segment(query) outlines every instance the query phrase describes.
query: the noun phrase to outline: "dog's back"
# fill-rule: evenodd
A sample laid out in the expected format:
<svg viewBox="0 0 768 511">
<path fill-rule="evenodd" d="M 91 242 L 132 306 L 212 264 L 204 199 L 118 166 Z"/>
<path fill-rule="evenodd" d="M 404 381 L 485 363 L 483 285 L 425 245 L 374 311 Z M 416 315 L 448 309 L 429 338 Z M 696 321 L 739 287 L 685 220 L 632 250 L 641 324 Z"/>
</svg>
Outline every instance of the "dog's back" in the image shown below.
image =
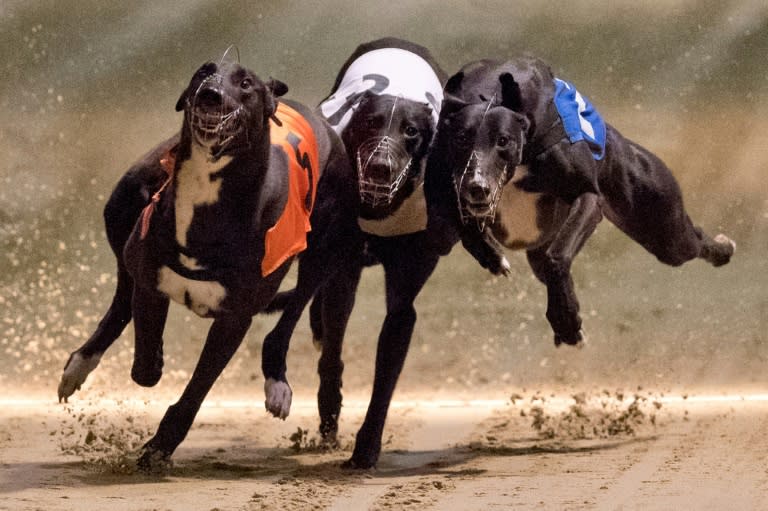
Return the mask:
<svg viewBox="0 0 768 511">
<path fill-rule="evenodd" d="M 434 123 L 436 124 L 442 99 L 442 90 L 446 75 L 426 48 L 417 44 L 395 38 L 385 38 L 360 45 L 347 60 L 338 74 L 334 85 L 328 97 L 323 100 L 319 107 L 324 116 L 337 133 L 341 134 L 348 124 L 352 115 L 352 110 L 366 94 L 391 96 L 431 105 Z"/>
<path fill-rule="evenodd" d="M 332 95 L 339 87 L 350 66 L 360 57 L 365 54 L 377 50 L 391 48 L 405 50 L 418 56 L 428 63 L 436 74 L 440 82 L 444 84 L 448 77 L 446 72 L 442 68 L 426 47 L 413 42 L 393 37 L 387 37 L 360 44 L 356 49 L 348 58 L 339 70 L 334 84 L 331 90 Z"/>
</svg>

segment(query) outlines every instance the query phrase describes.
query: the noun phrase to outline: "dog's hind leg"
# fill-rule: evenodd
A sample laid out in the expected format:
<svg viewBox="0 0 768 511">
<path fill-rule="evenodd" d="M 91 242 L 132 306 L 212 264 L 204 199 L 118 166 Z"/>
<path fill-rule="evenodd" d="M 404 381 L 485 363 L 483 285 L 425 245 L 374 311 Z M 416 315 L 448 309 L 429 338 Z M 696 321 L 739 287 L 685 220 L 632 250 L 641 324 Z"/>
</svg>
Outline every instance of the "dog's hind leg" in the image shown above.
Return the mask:
<svg viewBox="0 0 768 511">
<path fill-rule="evenodd" d="M 339 270 L 321 289 L 320 311 L 322 327 L 321 355 L 318 365 L 320 383 L 317 395 L 320 418 L 320 431 L 323 441 L 330 445 L 335 445 L 337 441 L 338 422 L 342 401 L 342 376 L 344 365 L 341 356 L 343 340 L 353 307 L 362 269 L 361 264 L 351 264 L 346 268 Z"/>
<path fill-rule="evenodd" d="M 735 243 L 723 234 L 719 234 L 713 239 L 694 224 L 685 210 L 682 191 L 672 172 L 660 158 L 641 146 L 620 136 L 616 131 L 612 130 L 610 136 L 617 155 L 616 162 L 601 181 L 601 190 L 606 202 L 605 215 L 619 228 L 665 264 L 679 266 L 695 258 L 701 258 L 715 266 L 727 265 L 735 250 Z"/>
<path fill-rule="evenodd" d="M 184 440 L 205 397 L 240 345 L 252 321 L 252 317 L 245 315 L 232 315 L 215 319 L 210 329 L 197 365 L 188 384 L 178 401 L 169 407 L 161 421 L 155 434 L 143 447 L 143 452 L 138 461 L 139 468 L 146 471 L 162 468 L 180 443 Z"/>
<path fill-rule="evenodd" d="M 352 457 L 343 465 L 348 468 L 370 468 L 376 464 L 380 455 L 383 430 L 391 400 L 408 351 L 416 319 L 416 313 L 413 303 L 417 296 L 436 266 L 438 259 L 437 255 L 430 253 L 425 254 L 419 246 L 405 247 L 397 246 L 381 258 L 385 268 L 387 313 L 378 340 L 373 391 L 364 422 L 356 437 L 356 442 Z"/>
<path fill-rule="evenodd" d="M 318 351 L 322 351 L 324 338 L 323 323 L 323 317 L 322 313 L 323 307 L 323 290 L 321 287 L 315 294 L 310 304 L 309 315 L 310 328 L 312 333 L 314 346 Z"/>
<path fill-rule="evenodd" d="M 278 322 L 270 333 L 265 337 L 262 349 L 262 369 L 265 379 L 266 409 L 276 417 L 284 419 L 290 411 L 292 392 L 286 378 L 286 357 L 291 337 L 304 309 L 317 291 L 333 273 L 349 267 L 350 262 L 362 252 L 362 234 L 357 224 L 357 192 L 356 183 L 346 155 L 339 151 L 335 156 L 336 162 L 328 166 L 325 172 L 336 172 L 340 175 L 324 175 L 318 185 L 318 200 L 311 217 L 312 231 L 308 234 L 307 248 L 299 257 L 297 285 Z"/>
<path fill-rule="evenodd" d="M 692 222 L 684 209 L 682 198 L 676 189 L 660 192 L 653 196 L 655 200 L 646 202 L 637 201 L 636 209 L 629 220 L 622 218 L 610 219 L 623 231 L 656 257 L 660 262 L 672 266 L 679 266 L 693 259 L 700 258 L 717 267 L 727 264 L 735 252 L 736 244 L 725 235 L 719 234 L 712 238 Z"/>
<path fill-rule="evenodd" d="M 350 234 L 344 242 L 332 243 L 329 245 L 337 247 L 335 251 L 311 242 L 309 248 L 300 256 L 297 281 L 291 300 L 287 302 L 284 311 L 272 331 L 265 337 L 262 349 L 262 369 L 265 379 L 265 408 L 277 418 L 285 419 L 290 411 L 292 392 L 286 378 L 286 358 L 292 335 L 304 309 L 317 291 L 334 273 L 342 268 L 347 268 L 355 253 L 360 253 L 362 240 L 357 229 L 355 234 Z M 320 235 L 319 229 L 312 234 L 316 237 Z"/>
<path fill-rule="evenodd" d="M 149 387 L 156 385 L 162 375 L 163 359 L 163 341 L 162 337 L 169 306 L 169 299 L 157 291 L 145 289 L 138 285 L 134 289 L 132 305 L 134 312 L 135 344 L 133 365 L 131 371 L 131 378 L 139 385 Z"/>
<path fill-rule="evenodd" d="M 568 215 L 555 237 L 549 244 L 527 252 L 528 261 L 538 279 L 546 285 L 548 300 L 546 316 L 554 331 L 556 347 L 561 344 L 578 345 L 583 339 L 579 314 L 579 303 L 575 293 L 570 270 L 572 262 L 602 218 L 598 196 L 592 193 L 585 193 L 578 197 L 571 206 Z"/>
</svg>

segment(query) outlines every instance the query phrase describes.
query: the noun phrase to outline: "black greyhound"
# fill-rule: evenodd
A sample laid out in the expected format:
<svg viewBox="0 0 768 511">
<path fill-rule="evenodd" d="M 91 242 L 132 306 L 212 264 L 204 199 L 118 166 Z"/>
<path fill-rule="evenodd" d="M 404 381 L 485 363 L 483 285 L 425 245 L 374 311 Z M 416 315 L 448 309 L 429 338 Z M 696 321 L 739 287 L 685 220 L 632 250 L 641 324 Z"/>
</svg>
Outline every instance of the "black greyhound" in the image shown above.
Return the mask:
<svg viewBox="0 0 768 511">
<path fill-rule="evenodd" d="M 722 233 L 713 239 L 692 223 L 684 209 L 680 187 L 666 165 L 649 151 L 622 136 L 616 129 L 604 122 L 592 105 L 569 83 L 554 77 L 548 65 L 530 56 L 508 61 L 484 60 L 468 64 L 448 80 L 438 130 L 428 165 L 430 220 L 443 227 L 450 224 L 477 243 L 496 240 L 510 249 L 525 249 L 534 274 L 547 286 L 548 300 L 547 317 L 555 333 L 555 344 L 578 344 L 582 339 L 581 318 L 570 272 L 571 262 L 604 215 L 619 228 L 665 264 L 676 266 L 698 257 L 718 266 L 728 263 L 736 245 Z M 487 268 L 488 261 L 479 260 Z"/>
<path fill-rule="evenodd" d="M 129 170 L 116 187 L 104 211 L 108 238 L 118 262 L 118 285 L 112 305 L 91 338 L 70 356 L 59 386 L 59 399 L 65 399 L 77 389 L 132 318 L 135 326 L 135 355 L 131 376 L 139 385 L 154 386 L 162 375 L 162 336 L 170 299 L 183 304 L 199 315 L 214 319 L 195 371 L 180 400 L 168 409 L 152 439 L 144 447 L 138 466 L 148 470 L 165 462 L 184 439 L 206 395 L 242 341 L 254 314 L 264 309 L 273 298 L 295 255 L 307 246 L 301 257 L 305 264 L 319 269 L 330 264 L 334 254 L 317 248 L 336 245 L 343 255 L 344 240 L 356 231 L 357 202 L 354 175 L 340 140 L 323 119 L 298 103 L 277 103 L 288 88 L 277 80 L 262 82 L 250 71 L 234 62 L 205 63 L 194 75 L 175 108 L 185 112 L 181 134 L 158 146 Z"/>
<path fill-rule="evenodd" d="M 318 290 L 310 310 L 312 332 L 322 352 L 318 367 L 320 378 L 318 401 L 321 420 L 320 431 L 325 441 L 334 442 L 341 408 L 342 342 L 363 266 L 372 258 L 384 266 L 386 289 L 386 316 L 379 336 L 373 392 L 365 420 L 357 436 L 353 455 L 345 466 L 363 468 L 374 466 L 380 454 L 383 429 L 390 402 L 407 353 L 416 318 L 413 302 L 436 266 L 440 255 L 432 244 L 428 233 L 423 184 L 426 155 L 433 137 L 446 76 L 426 48 L 400 39 L 387 38 L 360 45 L 342 67 L 329 97 L 321 103 L 320 110 L 344 141 L 349 158 L 357 168 L 360 205 L 359 225 L 361 233 L 354 256 Z M 300 315 L 316 288 L 305 285 L 300 274 L 297 288 L 285 294 L 284 312 L 277 326 L 265 339 L 262 360 L 267 386 L 266 409 L 283 419 L 289 413 L 291 393 L 285 375 L 285 359 L 291 334 Z M 300 258 L 300 272 L 305 262 Z"/>
</svg>

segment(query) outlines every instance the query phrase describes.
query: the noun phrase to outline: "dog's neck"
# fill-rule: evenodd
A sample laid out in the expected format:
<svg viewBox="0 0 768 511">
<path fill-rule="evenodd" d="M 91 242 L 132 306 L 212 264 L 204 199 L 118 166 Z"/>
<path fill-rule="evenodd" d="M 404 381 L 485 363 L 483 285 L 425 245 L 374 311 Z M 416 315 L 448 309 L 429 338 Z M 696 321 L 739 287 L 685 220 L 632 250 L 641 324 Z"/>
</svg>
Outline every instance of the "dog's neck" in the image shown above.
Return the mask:
<svg viewBox="0 0 768 511">
<path fill-rule="evenodd" d="M 392 202 L 385 206 L 378 206 L 374 208 L 365 205 L 361 205 L 358 221 L 359 226 L 364 232 L 384 237 L 388 237 L 414 233 L 427 229 L 427 212 L 423 189 L 424 181 L 424 171 L 425 161 L 414 167 L 422 169 L 418 176 L 409 176 L 401 188 L 394 196 Z"/>
</svg>

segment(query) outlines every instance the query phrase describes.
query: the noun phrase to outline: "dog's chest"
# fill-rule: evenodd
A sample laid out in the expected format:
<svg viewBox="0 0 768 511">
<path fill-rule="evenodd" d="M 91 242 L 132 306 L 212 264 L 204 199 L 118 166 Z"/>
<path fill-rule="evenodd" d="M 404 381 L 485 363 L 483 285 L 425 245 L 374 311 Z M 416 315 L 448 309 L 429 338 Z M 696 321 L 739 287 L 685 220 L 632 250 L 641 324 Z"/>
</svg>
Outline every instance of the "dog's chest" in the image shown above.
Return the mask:
<svg viewBox="0 0 768 511">
<path fill-rule="evenodd" d="M 219 200 L 222 183 L 222 177 L 215 175 L 231 161 L 231 157 L 223 157 L 215 162 L 209 162 L 203 152 L 193 146 L 191 158 L 183 162 L 178 172 L 174 204 L 176 239 L 180 246 L 187 247 L 189 229 L 194 220 L 195 207 L 216 204 Z"/>
<path fill-rule="evenodd" d="M 498 240 L 506 247 L 516 249 L 523 248 L 538 241 L 543 234 L 539 224 L 538 205 L 542 194 L 524 191 L 516 185 L 529 173 L 526 165 L 517 166 L 514 177 L 503 189 L 498 208 L 496 221 L 501 227 L 500 231 L 502 235 Z"/>
<path fill-rule="evenodd" d="M 215 174 L 230 162 L 231 158 L 225 157 L 215 162 L 209 162 L 202 151 L 193 147 L 191 158 L 183 163 L 177 173 L 174 205 L 176 240 L 180 247 L 187 248 L 189 231 L 195 220 L 195 209 L 200 206 L 216 204 L 219 200 L 223 180 Z M 222 284 L 216 281 L 193 280 L 180 275 L 167 266 L 162 266 L 157 273 L 157 289 L 175 301 L 186 306 L 200 316 L 206 316 L 218 310 L 226 295 L 226 290 Z M 203 270 L 197 260 L 179 252 L 177 261 L 183 266 L 191 270 Z"/>
<path fill-rule="evenodd" d="M 392 237 L 424 231 L 427 227 L 427 206 L 422 182 L 414 190 L 393 213 L 382 219 L 372 219 L 358 218 L 358 224 L 363 232 L 382 237 Z"/>
</svg>

